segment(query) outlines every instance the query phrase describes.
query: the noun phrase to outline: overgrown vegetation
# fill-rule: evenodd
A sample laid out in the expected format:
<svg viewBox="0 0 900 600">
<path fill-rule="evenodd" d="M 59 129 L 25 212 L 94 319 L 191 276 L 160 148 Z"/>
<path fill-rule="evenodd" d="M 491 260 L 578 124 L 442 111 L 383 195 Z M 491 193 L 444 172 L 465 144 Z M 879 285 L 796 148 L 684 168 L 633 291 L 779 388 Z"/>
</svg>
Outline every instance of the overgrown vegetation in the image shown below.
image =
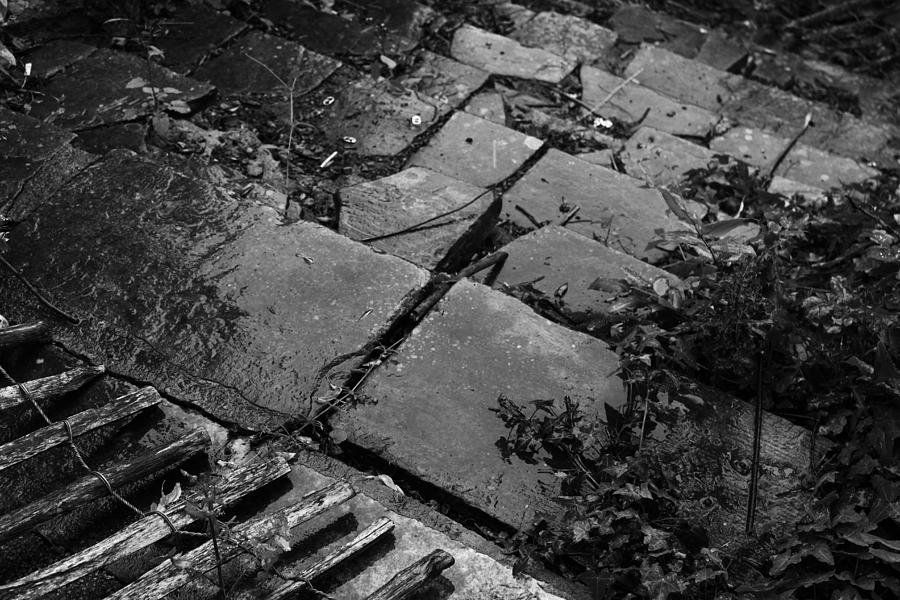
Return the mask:
<svg viewBox="0 0 900 600">
<path fill-rule="evenodd" d="M 724 592 L 762 597 L 829 598 L 888 598 L 900 587 L 900 474 L 896 446 L 900 433 L 900 325 L 896 319 L 900 304 L 900 180 L 896 174 L 844 189 L 826 198 L 786 198 L 765 193 L 766 181 L 743 166 L 717 164 L 690 174 L 681 192 L 663 191 L 671 209 L 685 222 L 684 230 L 666 233 L 657 243 L 674 258 L 664 267 L 681 280 L 595 282 L 599 289 L 617 290 L 607 328 L 600 334 L 617 346 L 622 374 L 632 394 L 627 409 L 621 413 L 606 407 L 605 426 L 570 401 L 536 400 L 527 409 L 501 396 L 498 414 L 511 429 L 497 444 L 504 455 L 537 461 L 539 454 L 560 477 L 562 509 L 509 541 L 524 563 L 540 559 L 592 585 L 598 594 L 645 598 L 711 598 Z M 803 480 L 815 499 L 804 519 L 786 532 L 757 532 L 760 543 L 775 549 L 767 564 L 751 564 L 736 578 L 698 526 L 677 517 L 679 488 L 644 448 L 664 404 L 679 397 L 685 377 L 721 389 L 752 403 L 762 397 L 767 409 L 815 430 L 832 448 Z M 687 211 L 688 201 L 702 202 L 710 211 L 701 221 Z M 562 297 L 536 304 L 553 319 L 549 306 L 564 314 Z"/>
</svg>

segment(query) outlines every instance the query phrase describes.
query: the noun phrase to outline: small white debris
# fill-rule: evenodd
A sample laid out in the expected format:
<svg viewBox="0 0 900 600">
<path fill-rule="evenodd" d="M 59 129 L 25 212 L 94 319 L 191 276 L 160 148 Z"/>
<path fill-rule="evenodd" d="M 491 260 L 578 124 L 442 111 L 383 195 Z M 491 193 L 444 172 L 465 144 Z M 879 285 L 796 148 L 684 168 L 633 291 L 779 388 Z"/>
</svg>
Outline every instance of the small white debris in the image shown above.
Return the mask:
<svg viewBox="0 0 900 600">
<path fill-rule="evenodd" d="M 25 63 L 24 67 L 24 71 L 25 77 L 29 77 L 31 75 L 32 69 L 32 63 L 28 62 L 30 63 Z"/>
<path fill-rule="evenodd" d="M 325 168 L 331 164 L 338 153 L 337 151 L 334 151 L 321 163 L 319 168 L 321 169 Z"/>
<path fill-rule="evenodd" d="M 599 128 L 601 127 L 605 129 L 609 129 L 613 126 L 613 122 L 608 119 L 600 117 L 595 117 L 593 121 L 593 128 Z"/>
<path fill-rule="evenodd" d="M 323 101 L 323 105 L 325 106 L 329 106 L 335 102 L 335 98 L 332 96 L 327 96 Z"/>
<path fill-rule="evenodd" d="M 343 142 L 350 145 L 354 145 L 357 143 L 357 139 L 355 137 L 349 136 L 344 136 L 342 139 Z"/>
<path fill-rule="evenodd" d="M 411 122 L 413 126 L 420 126 L 422 123 L 422 119 L 420 115 L 413 115 L 411 118 Z"/>
</svg>

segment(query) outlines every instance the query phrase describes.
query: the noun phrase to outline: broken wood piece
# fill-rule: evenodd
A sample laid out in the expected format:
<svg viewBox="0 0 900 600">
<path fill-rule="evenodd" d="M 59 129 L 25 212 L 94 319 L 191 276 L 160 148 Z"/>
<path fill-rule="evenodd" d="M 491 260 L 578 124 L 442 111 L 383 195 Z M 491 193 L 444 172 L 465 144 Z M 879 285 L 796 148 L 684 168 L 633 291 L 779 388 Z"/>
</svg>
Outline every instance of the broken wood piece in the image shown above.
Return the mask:
<svg viewBox="0 0 900 600">
<path fill-rule="evenodd" d="M 17 600 L 36 600 L 70 583 L 103 566 L 149 546 L 171 534 L 170 526 L 157 514 L 150 513 L 96 544 L 40 570 L 5 584 L 0 584 L 0 592 L 9 591 L 18 592 Z M 241 466 L 225 473 L 216 484 L 216 509 L 228 505 L 290 472 L 290 467 L 281 457 Z M 202 499 L 202 491 L 196 490 L 187 494 L 186 498 L 163 510 L 173 526 L 179 529 L 197 520 L 185 511 L 186 503 L 198 504 Z"/>
<path fill-rule="evenodd" d="M 83 411 L 68 418 L 68 428 L 65 422 L 57 422 L 0 446 L 0 472 L 12 466 L 69 440 L 70 433 L 73 438 L 95 429 L 130 416 L 146 408 L 160 403 L 162 399 L 153 387 L 146 387 L 119 397 L 100 407 Z"/>
<path fill-rule="evenodd" d="M 394 523 L 386 517 L 381 517 L 350 541 L 300 573 L 292 577 L 292 580 L 282 584 L 266 596 L 266 600 L 282 600 L 292 596 L 309 585 L 310 581 L 322 575 L 339 564 L 365 549 L 394 528 Z"/>
<path fill-rule="evenodd" d="M 367 597 L 367 600 L 405 600 L 421 590 L 429 581 L 454 564 L 454 558 L 444 550 L 437 549 L 399 572 L 376 591 Z"/>
<path fill-rule="evenodd" d="M 85 503 L 105 496 L 109 492 L 106 486 L 95 474 L 87 474 L 63 489 L 48 495 L 32 503 L 4 515 L 0 516 L 0 543 L 29 530 L 34 526 L 73 509 Z M 166 445 L 132 458 L 123 461 L 104 470 L 103 475 L 113 489 L 150 474 L 170 464 L 180 462 L 202 450 L 208 445 L 209 439 L 205 430 L 199 428 Z"/>
<path fill-rule="evenodd" d="M 228 561 L 247 551 L 242 546 L 249 540 L 254 540 L 264 536 L 282 519 L 286 519 L 290 529 L 352 498 L 356 493 L 347 482 L 336 482 L 326 487 L 306 495 L 297 503 L 266 515 L 261 515 L 234 527 L 229 536 L 219 538 L 218 553 L 222 562 Z M 161 598 L 182 586 L 195 576 L 195 572 L 204 572 L 214 569 L 218 563 L 211 539 L 190 551 L 158 565 L 133 582 L 108 596 L 104 600 L 149 600 Z M 190 569 L 182 569 L 175 563 L 190 565 Z"/>
<path fill-rule="evenodd" d="M 15 325 L 0 330 L 0 349 L 5 349 L 28 343 L 39 342 L 45 342 L 50 340 L 50 328 L 44 321 L 38 321 L 37 322 Z"/>
<path fill-rule="evenodd" d="M 59 374 L 29 381 L 24 383 L 34 400 L 39 401 L 68 393 L 77 389 L 89 381 L 105 372 L 105 366 L 94 366 L 78 367 Z M 11 385 L 0 389 L 0 412 L 28 402 L 17 385 Z"/>
</svg>

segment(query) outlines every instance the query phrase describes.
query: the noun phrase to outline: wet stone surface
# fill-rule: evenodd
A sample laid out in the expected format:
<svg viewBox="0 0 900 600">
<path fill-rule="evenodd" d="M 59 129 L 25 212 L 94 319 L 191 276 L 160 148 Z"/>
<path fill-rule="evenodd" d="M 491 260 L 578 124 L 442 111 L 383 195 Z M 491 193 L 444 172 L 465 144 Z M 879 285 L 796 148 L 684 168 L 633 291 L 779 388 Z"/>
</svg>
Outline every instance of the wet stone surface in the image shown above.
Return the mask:
<svg viewBox="0 0 900 600">
<path fill-rule="evenodd" d="M 170 18 L 166 20 L 162 31 L 153 38 L 152 44 L 164 52 L 163 64 L 177 73 L 187 73 L 207 54 L 247 28 L 247 24 L 214 10 L 202 3 L 188 3 L 177 5 Z M 279 63 L 275 62 L 270 65 L 274 71 L 279 67 Z"/>
<path fill-rule="evenodd" d="M 456 60 L 482 69 L 490 73 L 555 83 L 559 82 L 574 69 L 576 62 L 559 56 L 541 48 L 529 48 L 510 38 L 491 33 L 469 25 L 462 25 L 454 34 L 451 50 L 451 54 Z"/>
<path fill-rule="evenodd" d="M 101 49 L 49 80 L 40 90 L 42 95 L 32 103 L 31 116 L 52 121 L 62 127 L 76 129 L 131 120 L 151 114 L 159 103 L 160 108 L 183 113 L 189 111 L 188 104 L 204 97 L 213 91 L 212 86 L 185 78 L 163 67 L 152 65 L 148 74 L 148 62 L 130 54 Z"/>
<path fill-rule="evenodd" d="M 480 245 L 499 212 L 499 204 L 494 205 L 493 196 L 483 189 L 421 167 L 411 167 L 389 177 L 340 189 L 341 212 L 339 233 L 359 241 L 400 231 L 455 210 L 453 214 L 430 221 L 427 228 L 370 242 L 373 247 L 430 270 L 453 271 L 466 265 Z"/>
<path fill-rule="evenodd" d="M 528 47 L 541 48 L 568 60 L 585 64 L 592 64 L 605 58 L 607 53 L 618 38 L 614 32 L 584 19 L 549 11 L 539 13 L 508 36 Z"/>
<path fill-rule="evenodd" d="M 715 152 L 709 149 L 687 141 L 667 133 L 643 126 L 628 140 L 619 156 L 626 170 L 631 176 L 654 183 L 655 185 L 677 187 L 686 172 L 694 169 L 705 168 L 712 161 L 717 160 Z"/>
<path fill-rule="evenodd" d="M 543 145 L 541 140 L 462 112 L 457 112 L 429 142 L 411 157 L 408 166 L 422 166 L 481 187 L 486 187 L 497 183 L 508 177 Z"/>
<path fill-rule="evenodd" d="M 307 49 L 293 42 L 254 30 L 229 46 L 223 54 L 201 66 L 193 76 L 197 79 L 210 81 L 224 92 L 232 94 L 251 94 L 288 96 L 290 86 L 295 81 L 293 94 L 295 98 L 314 89 L 341 66 L 340 62 Z M 287 86 L 282 85 L 278 78 L 285 82 Z"/>
<path fill-rule="evenodd" d="M 619 119 L 627 123 L 639 121 L 648 109 L 650 109 L 642 123 L 647 126 L 677 135 L 704 137 L 710 132 L 719 119 L 717 115 L 699 107 L 676 101 L 639 84 L 640 78 L 620 88 L 610 98 L 610 94 L 622 84 L 625 80 L 600 69 L 584 65 L 579 72 L 583 89 L 582 101 L 593 107 L 608 99 L 596 112 Z"/>
<path fill-rule="evenodd" d="M 529 230 L 535 226 L 516 206 L 521 207 L 539 222 L 553 222 L 576 206 L 580 207 L 579 213 L 567 224 L 567 228 L 591 238 L 600 240 L 613 248 L 641 258 L 652 258 L 661 255 L 651 245 L 651 241 L 658 237 L 654 230 L 676 228 L 679 222 L 667 212 L 665 201 L 657 190 L 648 187 L 639 180 L 575 158 L 552 148 L 503 196 L 503 217 Z"/>
<path fill-rule="evenodd" d="M 581 403 L 587 414 L 602 414 L 605 402 L 620 407 L 626 399 L 620 379 L 606 376 L 616 369 L 616 355 L 601 341 L 551 323 L 517 300 L 466 279 L 456 284 L 392 357 L 368 379 L 361 391 L 378 402 L 347 409 L 337 416 L 336 424 L 348 432 L 350 441 L 460 498 L 516 529 L 552 502 L 540 483 L 555 487 L 555 479 L 543 465 L 526 463 L 514 457 L 505 463 L 495 443 L 508 429 L 491 409 L 497 408 L 497 398 L 501 393 L 521 404 L 537 399 L 562 399 L 565 395 Z"/>
<path fill-rule="evenodd" d="M 196 178 L 118 150 L 77 178 L 15 230 L 8 259 L 39 287 L 51 290 L 60 305 L 84 318 L 81 326 L 58 326 L 54 337 L 70 349 L 129 377 L 154 383 L 161 391 L 196 405 L 222 421 L 250 429 L 267 429 L 306 415 L 318 394 L 328 394 L 327 373 L 341 383 L 347 375 L 345 362 L 354 367 L 363 357 L 350 355 L 381 334 L 400 310 L 407 296 L 428 281 L 427 273 L 400 259 L 375 253 L 370 249 L 310 222 L 283 226 L 272 208 L 239 204 Z M 8 280 L 0 287 L 0 301 L 16 320 L 33 320 L 35 303 L 21 287 Z"/>
</svg>

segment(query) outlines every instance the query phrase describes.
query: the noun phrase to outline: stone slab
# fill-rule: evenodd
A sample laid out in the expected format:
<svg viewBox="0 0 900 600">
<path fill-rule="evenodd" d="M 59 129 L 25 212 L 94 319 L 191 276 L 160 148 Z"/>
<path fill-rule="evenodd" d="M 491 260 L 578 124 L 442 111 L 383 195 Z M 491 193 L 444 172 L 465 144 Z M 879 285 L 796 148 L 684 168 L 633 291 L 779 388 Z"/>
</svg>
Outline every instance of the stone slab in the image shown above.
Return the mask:
<svg viewBox="0 0 900 600">
<path fill-rule="evenodd" d="M 685 103 L 681 103 L 641 85 L 640 78 L 618 89 L 612 97 L 596 111 L 601 114 L 619 119 L 625 122 L 636 122 L 650 109 L 642 124 L 677 135 L 704 137 L 711 131 L 719 119 L 717 115 L 702 108 Z M 625 80 L 598 68 L 583 66 L 579 72 L 582 85 L 582 100 L 592 107 L 597 106 L 622 84 Z"/>
<path fill-rule="evenodd" d="M 73 147 L 70 142 L 75 138 L 74 134 L 13 111 L 0 107 L 0 212 L 11 218 L 22 218 L 38 203 L 50 196 L 71 177 L 96 157 Z"/>
<path fill-rule="evenodd" d="M 689 59 L 664 49 L 643 44 L 625 70 L 625 76 L 629 77 L 640 71 L 638 78 L 643 85 L 680 101 L 716 112 L 720 110 L 723 104 L 731 99 L 734 88 L 743 82 L 743 78 L 720 71 L 703 63 Z"/>
<path fill-rule="evenodd" d="M 535 48 L 541 48 L 564 58 L 569 61 L 585 64 L 591 64 L 602 61 L 615 43 L 617 38 L 616 33 L 592 22 L 575 16 L 562 14 L 552 11 L 538 12 L 534 17 L 513 31 L 510 37 L 525 46 Z"/>
<path fill-rule="evenodd" d="M 296 77 L 293 97 L 297 97 L 316 88 L 342 65 L 339 61 L 322 55 L 290 41 L 258 31 L 253 31 L 229 46 L 223 54 L 201 66 L 193 76 L 198 79 L 210 81 L 224 92 L 231 94 L 276 94 L 287 97 L 289 91 L 279 82 L 278 77 L 290 86 Z"/>
<path fill-rule="evenodd" d="M 826 201 L 826 197 L 825 190 L 817 187 L 799 183 L 776 175 L 772 179 L 767 191 L 771 193 L 781 194 L 790 198 L 797 194 L 808 200 L 816 202 L 822 202 Z"/>
<path fill-rule="evenodd" d="M 403 151 L 439 117 L 443 108 L 414 93 L 392 85 L 387 81 L 363 77 L 344 88 L 325 114 L 325 128 L 334 145 L 352 150 L 363 156 L 393 156 Z M 413 123 L 413 117 L 419 117 L 420 124 Z M 356 142 L 348 143 L 346 138 L 352 138 Z"/>
<path fill-rule="evenodd" d="M 617 33 L 622 40 L 628 43 L 638 43 L 645 42 L 658 44 L 685 57 L 692 58 L 698 53 L 704 41 L 706 32 L 699 26 L 676 19 L 665 14 L 652 11 L 640 5 L 624 5 L 610 19 L 609 24 Z"/>
<path fill-rule="evenodd" d="M 163 67 L 151 63 L 148 71 L 148 62 L 136 56 L 122 52 L 100 49 L 51 79 L 38 90 L 43 94 L 32 102 L 31 115 L 44 120 L 50 120 L 65 128 L 76 129 L 133 120 L 153 113 L 157 109 L 156 102 L 164 110 L 171 108 L 183 113 L 188 104 L 204 97 L 213 91 L 213 86 L 183 77 Z"/>
<path fill-rule="evenodd" d="M 493 410 L 501 393 L 522 404 L 539 398 L 560 401 L 565 395 L 580 403 L 589 415 L 603 414 L 604 402 L 619 407 L 626 401 L 621 381 L 607 375 L 616 369 L 617 357 L 599 340 L 551 323 L 517 300 L 471 281 L 460 280 L 400 347 L 365 383 L 360 393 L 378 402 L 345 409 L 335 417 L 334 424 L 348 432 L 350 442 L 376 454 L 397 466 L 459 498 L 518 530 L 537 512 L 551 504 L 551 494 L 541 488 L 542 483 L 556 489 L 555 478 L 544 465 L 526 463 L 514 457 L 505 463 L 494 443 L 509 432 Z"/>
<path fill-rule="evenodd" d="M 0 287 L 0 303 L 18 321 L 42 318 L 54 321 L 54 337 L 73 352 L 135 380 L 153 382 L 162 392 L 197 406 L 220 421 L 249 429 L 265 430 L 306 415 L 331 378 L 342 384 L 347 375 L 341 358 L 353 368 L 362 358 L 352 355 L 381 335 L 414 293 L 428 281 L 428 273 L 403 260 L 376 252 L 318 225 L 307 223 L 282 224 L 275 209 L 237 202 L 198 177 L 123 151 L 114 151 L 75 178 L 14 231 L 8 259 L 39 288 L 52 291 L 55 302 L 84 319 L 79 326 L 66 325 L 40 311 L 30 294 L 8 276 Z"/>
<path fill-rule="evenodd" d="M 841 186 L 847 183 L 856 183 L 877 175 L 877 171 L 848 158 L 833 155 L 804 144 L 796 144 L 778 167 L 775 174 L 802 184 L 824 189 Z M 737 127 L 710 141 L 710 150 L 731 155 L 749 164 L 759 167 L 768 172 L 782 151 L 789 145 L 790 141 L 752 128 Z"/>
<path fill-rule="evenodd" d="M 503 196 L 503 217 L 531 230 L 535 226 L 515 206 L 522 207 L 539 222 L 555 221 L 567 210 L 579 205 L 580 212 L 567 224 L 567 228 L 590 238 L 601 240 L 611 247 L 640 258 L 657 258 L 661 252 L 652 248 L 651 241 L 657 238 L 656 230 L 680 228 L 678 221 L 667 210 L 667 206 L 659 191 L 645 185 L 639 180 L 606 168 L 585 162 L 552 148 Z"/>
<path fill-rule="evenodd" d="M 456 112 L 426 146 L 417 151 L 410 159 L 407 166 L 422 166 L 481 187 L 488 187 L 509 177 L 544 144 L 541 140 L 462 112 Z"/>
<path fill-rule="evenodd" d="M 169 19 L 162 22 L 162 29 L 153 37 L 152 44 L 164 52 L 163 64 L 177 73 L 186 73 L 196 66 L 202 58 L 245 30 L 248 25 L 232 17 L 212 9 L 206 3 L 184 3 L 176 5 Z M 273 63 L 273 70 L 278 67 L 278 63 Z"/>
<path fill-rule="evenodd" d="M 49 78 L 67 68 L 73 64 L 89 56 L 96 51 L 96 47 L 78 41 L 62 39 L 64 40 L 53 40 L 25 53 L 20 59 L 20 64 L 32 63 L 31 76 L 38 78 Z"/>
<path fill-rule="evenodd" d="M 747 49 L 730 38 L 720 31 L 714 30 L 708 34 L 695 59 L 721 71 L 728 71 L 746 59 L 749 53 Z"/>
<path fill-rule="evenodd" d="M 341 212 L 339 232 L 358 241 L 399 231 L 456 210 L 453 214 L 431 221 L 426 229 L 371 242 L 372 247 L 405 259 L 425 269 L 452 272 L 465 266 L 480 246 L 499 213 L 499 203 L 493 202 L 493 195 L 483 189 L 422 167 L 411 167 L 389 177 L 340 189 Z"/>
<path fill-rule="evenodd" d="M 401 86 L 427 97 L 437 105 L 443 114 L 448 108 L 456 108 L 485 83 L 489 75 L 485 71 L 424 50 L 418 53 L 410 70 L 395 81 Z"/>
<path fill-rule="evenodd" d="M 576 158 L 592 164 L 610 168 L 614 168 L 615 151 L 611 149 L 604 149 L 602 150 L 587 152 L 574 155 Z"/>
<path fill-rule="evenodd" d="M 562 227 L 549 225 L 524 235 L 501 249 L 510 255 L 495 276 L 491 274 L 494 288 L 502 290 L 504 284 L 511 286 L 531 282 L 534 288 L 551 298 L 561 286 L 566 285 L 567 290 L 561 301 L 561 312 L 581 323 L 593 323 L 602 327 L 602 318 L 610 313 L 611 301 L 617 296 L 607 289 L 588 289 L 596 279 L 612 280 L 633 279 L 650 284 L 661 277 L 676 283 L 676 277 L 631 256 Z"/>
<path fill-rule="evenodd" d="M 636 178 L 651 182 L 656 185 L 677 188 L 681 182 L 685 173 L 693 169 L 704 168 L 716 159 L 716 153 L 711 150 L 664 132 L 647 127 L 642 127 L 628 140 L 619 156 L 628 174 Z"/>
<path fill-rule="evenodd" d="M 466 112 L 488 121 L 501 125 L 506 125 L 506 114 L 503 97 L 500 93 L 493 91 L 478 93 L 468 101 L 465 107 Z"/>
<path fill-rule="evenodd" d="M 553 83 L 558 83 L 576 67 L 576 61 L 566 59 L 541 48 L 529 48 L 512 39 L 468 25 L 462 25 L 454 34 L 451 49 L 451 56 L 461 62 L 477 67 L 493 74 L 511 76 L 526 79 L 531 79 Z"/>
</svg>

